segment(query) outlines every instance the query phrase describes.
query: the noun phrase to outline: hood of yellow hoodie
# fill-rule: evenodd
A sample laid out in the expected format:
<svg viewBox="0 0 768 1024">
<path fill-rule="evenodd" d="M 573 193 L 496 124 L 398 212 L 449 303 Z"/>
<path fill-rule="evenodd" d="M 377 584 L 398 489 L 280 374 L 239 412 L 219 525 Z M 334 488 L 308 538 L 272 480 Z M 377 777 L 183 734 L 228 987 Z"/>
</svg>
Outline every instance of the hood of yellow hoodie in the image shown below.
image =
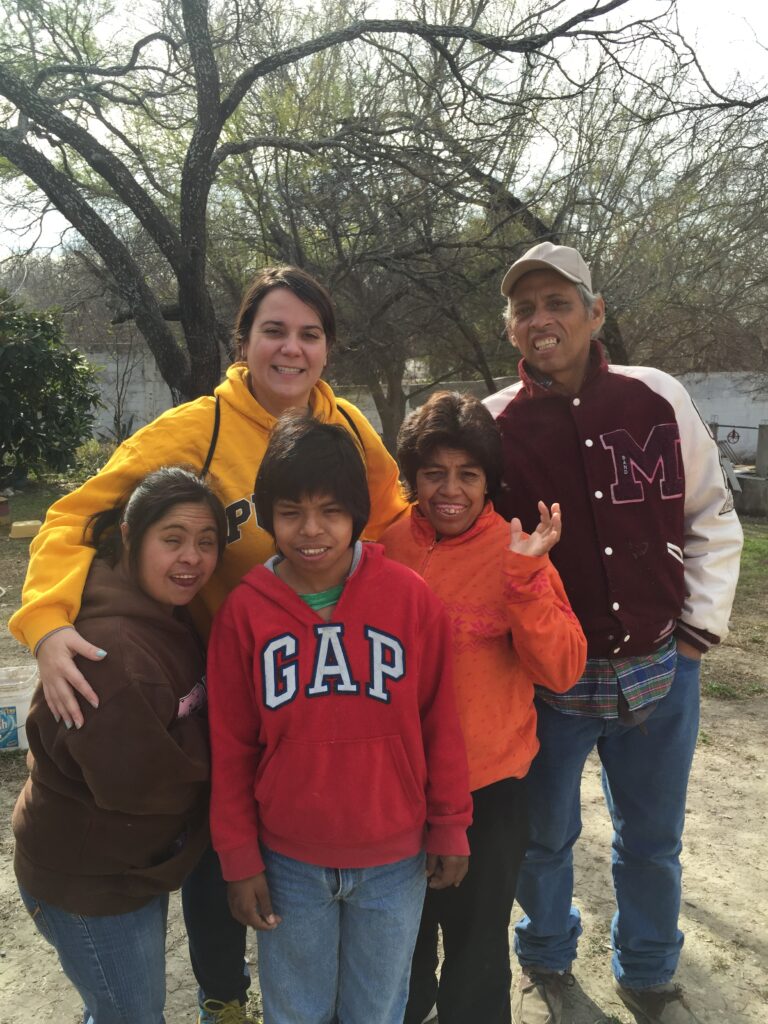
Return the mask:
<svg viewBox="0 0 768 1024">
<path fill-rule="evenodd" d="M 256 423 L 266 431 L 271 431 L 277 419 L 264 409 L 255 398 L 249 388 L 249 370 L 245 362 L 237 362 L 230 365 L 226 372 L 226 378 L 213 392 L 224 402 L 236 410 L 239 414 Z M 330 386 L 324 380 L 318 380 L 310 393 L 309 406 L 314 416 L 325 421 L 333 421 L 336 415 L 337 408 L 334 394 Z"/>
</svg>

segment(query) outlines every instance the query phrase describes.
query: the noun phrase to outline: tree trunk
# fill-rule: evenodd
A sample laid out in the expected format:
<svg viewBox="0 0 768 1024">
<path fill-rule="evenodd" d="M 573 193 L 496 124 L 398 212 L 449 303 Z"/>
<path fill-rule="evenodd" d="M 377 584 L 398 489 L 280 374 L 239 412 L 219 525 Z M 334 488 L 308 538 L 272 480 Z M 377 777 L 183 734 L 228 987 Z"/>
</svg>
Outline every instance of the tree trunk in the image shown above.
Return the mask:
<svg viewBox="0 0 768 1024">
<path fill-rule="evenodd" d="M 607 313 L 603 327 L 600 333 L 601 340 L 603 341 L 612 362 L 619 365 L 628 365 L 630 360 L 617 319 L 613 314 Z"/>
<path fill-rule="evenodd" d="M 382 438 L 385 446 L 394 456 L 396 452 L 397 438 L 398 432 L 405 417 L 407 398 L 402 385 L 402 368 L 399 372 L 393 367 L 386 375 L 387 390 L 385 391 L 375 369 L 371 368 L 367 376 L 367 383 L 381 420 L 382 426 Z"/>
</svg>

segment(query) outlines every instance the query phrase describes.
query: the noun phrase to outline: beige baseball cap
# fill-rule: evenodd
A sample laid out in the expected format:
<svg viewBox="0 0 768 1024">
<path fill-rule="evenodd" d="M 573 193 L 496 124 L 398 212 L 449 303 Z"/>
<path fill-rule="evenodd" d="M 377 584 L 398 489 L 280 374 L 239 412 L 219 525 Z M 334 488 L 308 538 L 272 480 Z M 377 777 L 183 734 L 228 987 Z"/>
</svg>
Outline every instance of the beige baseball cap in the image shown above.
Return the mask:
<svg viewBox="0 0 768 1024">
<path fill-rule="evenodd" d="M 501 286 L 501 293 L 508 298 L 517 281 L 527 273 L 537 270 L 553 270 L 573 283 L 585 285 L 590 292 L 592 291 L 591 273 L 587 265 L 578 251 L 574 248 L 558 245 L 545 241 L 531 248 L 510 267 L 503 279 Z"/>
</svg>

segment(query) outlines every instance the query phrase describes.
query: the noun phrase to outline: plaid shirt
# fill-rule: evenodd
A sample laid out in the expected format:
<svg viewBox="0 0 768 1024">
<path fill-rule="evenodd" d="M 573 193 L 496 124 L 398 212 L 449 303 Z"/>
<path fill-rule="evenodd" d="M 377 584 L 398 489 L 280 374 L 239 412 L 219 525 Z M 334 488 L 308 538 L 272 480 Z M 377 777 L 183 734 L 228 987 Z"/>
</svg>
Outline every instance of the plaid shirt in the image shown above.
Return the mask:
<svg viewBox="0 0 768 1024">
<path fill-rule="evenodd" d="M 623 695 L 631 715 L 665 697 L 671 687 L 676 665 L 676 642 L 671 638 L 659 650 L 650 655 L 620 658 L 591 658 L 587 660 L 584 674 L 570 690 L 559 695 L 537 686 L 537 695 L 549 705 L 564 714 L 611 719 L 620 718 L 619 693 Z"/>
</svg>

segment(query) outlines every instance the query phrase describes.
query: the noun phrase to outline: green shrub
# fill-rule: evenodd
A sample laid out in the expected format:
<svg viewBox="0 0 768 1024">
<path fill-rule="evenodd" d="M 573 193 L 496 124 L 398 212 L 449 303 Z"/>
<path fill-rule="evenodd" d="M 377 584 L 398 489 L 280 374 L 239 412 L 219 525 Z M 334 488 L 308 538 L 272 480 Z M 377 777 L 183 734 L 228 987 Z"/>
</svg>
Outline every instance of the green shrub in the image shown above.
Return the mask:
<svg viewBox="0 0 768 1024">
<path fill-rule="evenodd" d="M 94 370 L 79 353 L 64 344 L 59 316 L 53 312 L 35 313 L 25 309 L 0 292 L 0 480 L 23 480 L 29 470 L 43 470 L 47 467 L 58 474 L 73 466 L 76 448 L 90 436 L 99 399 Z"/>
<path fill-rule="evenodd" d="M 107 462 L 117 447 L 117 442 L 110 440 L 91 438 L 77 448 L 75 454 L 75 464 L 69 475 L 70 480 L 79 484 L 83 482 L 99 471 Z"/>
</svg>

